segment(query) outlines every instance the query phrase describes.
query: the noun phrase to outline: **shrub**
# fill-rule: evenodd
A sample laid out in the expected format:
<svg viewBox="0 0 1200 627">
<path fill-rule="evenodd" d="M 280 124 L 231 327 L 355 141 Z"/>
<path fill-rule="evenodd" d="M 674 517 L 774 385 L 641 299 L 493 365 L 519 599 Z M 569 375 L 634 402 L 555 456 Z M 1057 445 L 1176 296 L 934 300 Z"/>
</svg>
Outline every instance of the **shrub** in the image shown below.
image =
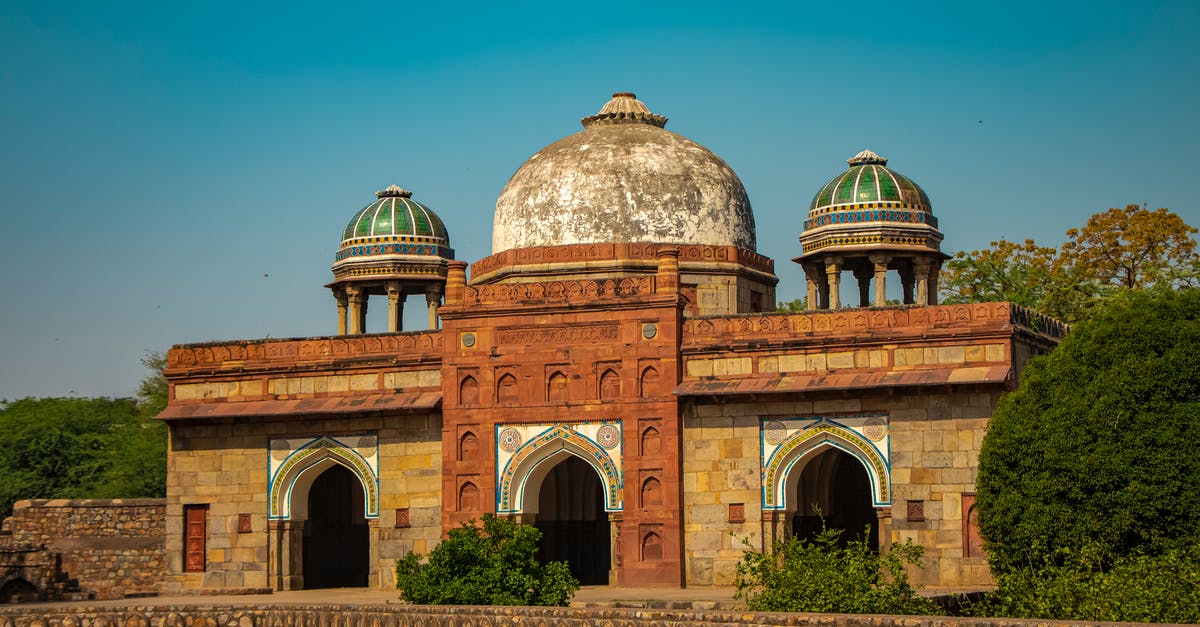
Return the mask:
<svg viewBox="0 0 1200 627">
<path fill-rule="evenodd" d="M 566 605 L 579 586 L 565 562 L 553 562 L 543 565 L 535 558 L 542 532 L 531 526 L 516 524 L 509 520 L 488 513 L 483 515 L 481 528 L 474 519 L 449 532 L 448 537 L 436 546 L 423 563 L 412 551 L 396 562 L 395 570 L 397 586 L 404 600 L 417 604 L 464 605 Z"/>
<path fill-rule="evenodd" d="M 812 541 L 793 537 L 777 542 L 770 553 L 751 550 L 746 552 L 737 566 L 735 598 L 745 601 L 749 609 L 757 611 L 785 611 L 930 615 L 940 613 L 939 608 L 930 601 L 919 596 L 907 579 L 906 565 L 919 566 L 923 548 L 909 540 L 876 554 L 869 545 L 866 534 L 842 544 L 840 530 L 824 528 Z"/>
<path fill-rule="evenodd" d="M 983 602 L 969 609 L 974 615 L 1089 621 L 1200 623 L 1200 547 L 1168 550 L 1156 556 L 1140 555 L 1116 558 L 1107 567 L 1099 549 L 1090 547 L 1082 551 L 1062 551 L 1046 560 L 1038 567 L 1027 567 L 999 576 L 997 591 Z"/>
</svg>

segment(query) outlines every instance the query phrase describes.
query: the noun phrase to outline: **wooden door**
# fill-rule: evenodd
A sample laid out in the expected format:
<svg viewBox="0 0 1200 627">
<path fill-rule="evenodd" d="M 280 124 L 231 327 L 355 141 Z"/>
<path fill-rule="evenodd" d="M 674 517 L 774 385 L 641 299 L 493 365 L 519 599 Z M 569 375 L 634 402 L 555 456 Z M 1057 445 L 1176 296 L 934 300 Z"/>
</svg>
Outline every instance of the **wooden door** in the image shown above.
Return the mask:
<svg viewBox="0 0 1200 627">
<path fill-rule="evenodd" d="M 185 519 L 185 572 L 203 572 L 206 566 L 205 559 L 206 525 L 207 505 L 184 505 Z"/>
</svg>

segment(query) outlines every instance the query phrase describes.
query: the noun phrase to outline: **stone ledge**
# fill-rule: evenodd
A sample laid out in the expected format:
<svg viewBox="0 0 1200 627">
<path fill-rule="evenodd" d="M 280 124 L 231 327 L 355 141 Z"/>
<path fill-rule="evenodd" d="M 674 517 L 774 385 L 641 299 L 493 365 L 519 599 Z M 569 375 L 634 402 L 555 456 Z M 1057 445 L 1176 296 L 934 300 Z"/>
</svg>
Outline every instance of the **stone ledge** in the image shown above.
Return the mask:
<svg viewBox="0 0 1200 627">
<path fill-rule="evenodd" d="M 245 605 L 199 603 L 154 606 L 145 604 L 52 606 L 42 605 L 0 608 L 0 627 L 44 627 L 48 625 L 204 625 L 214 627 L 250 627 L 274 625 L 324 625 L 398 627 L 413 625 L 446 626 L 465 624 L 486 627 L 522 623 L 579 626 L 602 624 L 614 627 L 632 627 L 645 624 L 710 626 L 727 625 L 763 626 L 840 625 L 852 627 L 1027 627 L 1061 625 L 1118 625 L 1113 623 L 1010 619 L 795 613 L 762 613 L 739 610 L 690 610 L 603 608 L 558 608 L 479 606 L 415 606 L 402 604 L 324 605 Z"/>
</svg>

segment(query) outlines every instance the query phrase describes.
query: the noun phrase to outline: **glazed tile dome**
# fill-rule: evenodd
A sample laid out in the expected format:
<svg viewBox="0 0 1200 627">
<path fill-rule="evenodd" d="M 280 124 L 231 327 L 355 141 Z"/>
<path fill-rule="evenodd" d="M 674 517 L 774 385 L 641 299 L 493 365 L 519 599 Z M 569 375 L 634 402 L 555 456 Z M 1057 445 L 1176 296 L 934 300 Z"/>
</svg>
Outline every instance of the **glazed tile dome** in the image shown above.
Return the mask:
<svg viewBox="0 0 1200 627">
<path fill-rule="evenodd" d="M 888 160 L 869 150 L 864 150 L 848 160 L 849 168 L 826 183 L 813 198 L 800 237 L 804 257 L 820 252 L 896 249 L 939 251 L 942 238 L 928 195 L 912 180 L 887 167 Z"/>
<path fill-rule="evenodd" d="M 341 244 L 335 258 L 335 271 L 341 264 L 375 258 L 426 256 L 453 259 L 453 250 L 449 248 L 449 237 L 446 228 L 440 218 L 427 206 L 411 199 L 411 192 L 393 185 L 384 190 L 376 192 L 377 200 L 360 210 L 349 222 L 343 232 Z"/>
<path fill-rule="evenodd" d="M 498 198 L 494 216 L 493 253 L 518 248 L 585 243 L 619 243 L 646 242 L 734 246 L 753 251 L 756 246 L 754 218 L 745 189 L 736 174 L 723 160 L 696 142 L 664 129 L 667 118 L 653 113 L 631 93 L 620 92 L 597 113 L 582 120 L 584 130 L 549 145 L 528 159 L 513 175 Z"/>
</svg>

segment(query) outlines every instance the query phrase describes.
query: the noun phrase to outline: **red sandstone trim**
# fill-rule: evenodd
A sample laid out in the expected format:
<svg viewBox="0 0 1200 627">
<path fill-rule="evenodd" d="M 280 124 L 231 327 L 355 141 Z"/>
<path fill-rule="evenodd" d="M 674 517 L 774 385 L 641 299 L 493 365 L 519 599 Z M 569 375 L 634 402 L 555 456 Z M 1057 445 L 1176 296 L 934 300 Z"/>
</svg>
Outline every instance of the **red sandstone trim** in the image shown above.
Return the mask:
<svg viewBox="0 0 1200 627">
<path fill-rule="evenodd" d="M 659 248 L 669 246 L 680 250 L 680 263 L 685 266 L 690 263 L 728 263 L 746 266 L 762 272 L 774 274 L 774 263 L 772 259 L 758 253 L 732 246 L 642 243 L 581 244 L 556 246 L 545 246 L 507 250 L 484 258 L 471 265 L 471 276 L 474 281 L 503 268 L 537 264 L 632 260 L 656 261 Z"/>
</svg>

